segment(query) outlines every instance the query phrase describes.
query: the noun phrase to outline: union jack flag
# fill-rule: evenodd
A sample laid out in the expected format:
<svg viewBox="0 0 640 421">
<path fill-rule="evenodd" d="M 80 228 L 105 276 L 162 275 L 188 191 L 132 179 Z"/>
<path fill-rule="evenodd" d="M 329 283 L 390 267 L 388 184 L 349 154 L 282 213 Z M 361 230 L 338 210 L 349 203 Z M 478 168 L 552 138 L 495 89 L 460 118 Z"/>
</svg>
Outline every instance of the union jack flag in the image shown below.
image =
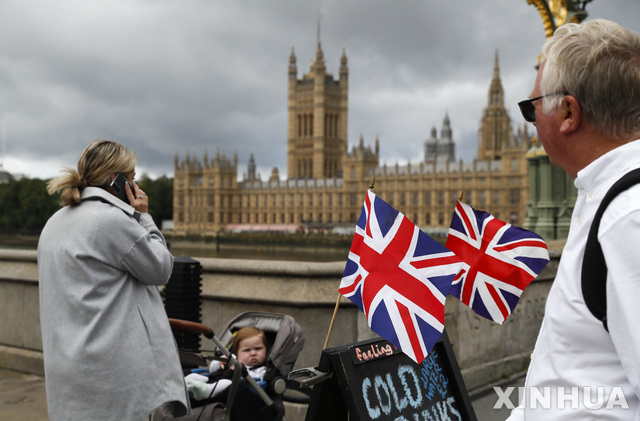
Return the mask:
<svg viewBox="0 0 640 421">
<path fill-rule="evenodd" d="M 353 301 L 367 317 L 368 324 L 376 333 L 394 344 L 417 363 L 421 362 L 431 350 L 441 335 L 444 328 L 444 302 L 454 277 L 461 266 L 461 261 L 453 253 L 421 231 L 401 213 L 382 200 L 369 190 L 360 216 L 339 290 L 341 294 Z"/>
<path fill-rule="evenodd" d="M 549 257 L 546 244 L 537 234 L 496 219 L 488 213 L 476 210 L 469 206 L 458 201 L 454 212 L 446 246 L 465 262 L 454 280 L 449 294 L 454 295 L 478 314 L 501 325 L 515 308 L 522 292 L 531 281 L 539 274 L 549 261 Z"/>
</svg>

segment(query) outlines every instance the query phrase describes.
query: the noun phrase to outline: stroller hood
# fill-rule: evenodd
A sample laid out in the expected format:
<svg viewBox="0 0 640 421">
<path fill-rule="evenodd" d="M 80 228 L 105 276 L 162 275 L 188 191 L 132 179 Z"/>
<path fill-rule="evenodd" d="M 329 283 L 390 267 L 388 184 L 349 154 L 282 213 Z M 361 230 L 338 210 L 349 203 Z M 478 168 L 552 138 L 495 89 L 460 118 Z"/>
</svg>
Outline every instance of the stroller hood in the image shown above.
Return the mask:
<svg viewBox="0 0 640 421">
<path fill-rule="evenodd" d="M 286 375 L 291 371 L 299 353 L 304 346 L 305 338 L 303 330 L 293 317 L 283 314 L 263 312 L 246 312 L 240 314 L 230 321 L 221 334 L 220 341 L 228 347 L 232 343 L 234 333 L 246 326 L 254 326 L 264 332 L 268 338 L 274 338 L 270 344 L 270 349 L 268 359 L 273 365 L 282 375 Z"/>
</svg>

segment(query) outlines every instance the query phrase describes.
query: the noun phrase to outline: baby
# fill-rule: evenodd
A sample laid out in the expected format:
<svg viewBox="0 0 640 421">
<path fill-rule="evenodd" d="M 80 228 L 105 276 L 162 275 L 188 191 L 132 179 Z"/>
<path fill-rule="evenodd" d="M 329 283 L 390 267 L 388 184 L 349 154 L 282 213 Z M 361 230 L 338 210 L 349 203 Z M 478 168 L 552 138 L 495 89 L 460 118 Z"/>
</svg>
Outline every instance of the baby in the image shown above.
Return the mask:
<svg viewBox="0 0 640 421">
<path fill-rule="evenodd" d="M 232 344 L 232 352 L 236 357 L 239 362 L 246 366 L 248 373 L 252 377 L 260 384 L 266 372 L 267 342 L 264 332 L 252 326 L 248 326 L 239 330 L 234 336 Z M 185 376 L 188 389 L 192 392 L 195 400 L 202 400 L 218 396 L 228 388 L 231 383 L 231 379 L 220 378 L 210 383 L 210 377 L 194 373 Z M 212 378 L 217 378 L 216 373 L 224 369 L 225 363 L 215 360 L 210 363 L 209 370 Z"/>
</svg>

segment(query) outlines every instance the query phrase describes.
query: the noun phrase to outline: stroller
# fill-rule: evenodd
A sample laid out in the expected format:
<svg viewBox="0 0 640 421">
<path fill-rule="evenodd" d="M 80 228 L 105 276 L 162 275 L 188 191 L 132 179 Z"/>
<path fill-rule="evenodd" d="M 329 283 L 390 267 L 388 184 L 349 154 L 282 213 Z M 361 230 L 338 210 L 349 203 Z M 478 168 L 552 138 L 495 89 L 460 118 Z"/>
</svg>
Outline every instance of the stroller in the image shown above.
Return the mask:
<svg viewBox="0 0 640 421">
<path fill-rule="evenodd" d="M 292 369 L 305 341 L 304 332 L 298 323 L 290 316 L 276 313 L 258 312 L 245 312 L 232 319 L 223 330 L 219 340 L 208 326 L 197 323 L 174 319 L 169 319 L 173 330 L 195 332 L 202 334 L 213 341 L 216 347 L 214 350 L 180 350 L 180 360 L 185 374 L 208 367 L 210 362 L 215 359 L 228 359 L 236 365 L 228 392 L 214 401 L 196 402 L 192 400 L 193 413 L 187 416 L 175 418 L 159 416 L 153 420 L 218 421 L 226 420 L 239 421 L 252 420 L 277 421 L 286 420 L 284 413 L 284 396 L 288 386 L 287 376 Z M 230 347 L 236 332 L 246 326 L 254 326 L 264 332 L 268 343 L 268 352 L 266 364 L 266 372 L 263 379 L 266 383 L 266 387 L 262 388 L 230 354 Z"/>
</svg>

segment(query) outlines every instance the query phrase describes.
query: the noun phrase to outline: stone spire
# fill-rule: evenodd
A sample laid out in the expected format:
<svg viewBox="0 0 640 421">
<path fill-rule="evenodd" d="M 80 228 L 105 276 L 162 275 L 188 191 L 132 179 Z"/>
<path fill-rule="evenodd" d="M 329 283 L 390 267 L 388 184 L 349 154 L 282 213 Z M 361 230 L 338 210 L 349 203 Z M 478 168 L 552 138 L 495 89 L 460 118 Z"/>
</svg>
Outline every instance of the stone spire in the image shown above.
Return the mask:
<svg viewBox="0 0 640 421">
<path fill-rule="evenodd" d="M 495 61 L 494 66 L 493 77 L 489 91 L 489 100 L 488 102 L 489 106 L 497 106 L 502 107 L 504 103 L 504 93 L 500 77 L 499 65 L 498 50 L 496 50 L 495 55 Z"/>
<path fill-rule="evenodd" d="M 445 143 L 451 143 L 453 142 L 452 131 L 450 121 L 448 114 L 449 113 L 445 113 L 445 116 L 443 122 L 443 126 L 441 132 L 441 140 Z"/>
<path fill-rule="evenodd" d="M 296 60 L 297 62 L 296 56 L 294 52 L 294 46 L 292 45 L 290 58 L 289 59 L 289 78 L 295 80 L 297 77 L 297 67 Z"/>
<path fill-rule="evenodd" d="M 248 165 L 248 179 L 253 182 L 256 178 L 256 166 L 253 153 L 251 153 Z"/>
<path fill-rule="evenodd" d="M 488 104 L 484 111 L 479 132 L 480 140 L 478 146 L 478 160 L 494 160 L 501 159 L 503 148 L 509 145 L 512 134 L 511 125 L 511 120 L 504 105 L 504 92 L 500 77 L 498 51 L 496 50 L 494 62 L 493 77 L 491 81 L 488 93 Z"/>
<path fill-rule="evenodd" d="M 345 82 L 348 78 L 348 68 L 347 64 L 346 47 L 343 46 L 343 51 L 340 62 L 341 63 L 340 68 L 340 80 Z"/>
</svg>

